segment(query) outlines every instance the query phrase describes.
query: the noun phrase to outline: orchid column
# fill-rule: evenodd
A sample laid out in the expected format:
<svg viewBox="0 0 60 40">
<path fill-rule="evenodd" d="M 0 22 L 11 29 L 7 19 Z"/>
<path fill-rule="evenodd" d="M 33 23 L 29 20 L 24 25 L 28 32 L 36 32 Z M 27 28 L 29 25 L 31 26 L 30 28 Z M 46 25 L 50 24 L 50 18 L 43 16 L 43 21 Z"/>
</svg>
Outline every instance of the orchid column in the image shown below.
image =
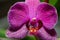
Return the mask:
<svg viewBox="0 0 60 40">
<path fill-rule="evenodd" d="M 41 2 L 38 0 L 25 0 L 25 2 L 17 2 L 13 5 L 11 6 L 8 12 L 8 14 L 7 18 L 8 18 L 9 27 L 6 33 L 6 36 L 10 38 L 20 38 L 21 39 L 25 37 L 29 34 L 31 34 L 37 37 L 38 38 L 40 39 L 38 40 L 42 39 L 40 40 L 56 40 L 57 36 L 57 34 L 54 28 L 58 20 L 58 18 L 57 11 L 55 7 L 45 2 Z"/>
</svg>

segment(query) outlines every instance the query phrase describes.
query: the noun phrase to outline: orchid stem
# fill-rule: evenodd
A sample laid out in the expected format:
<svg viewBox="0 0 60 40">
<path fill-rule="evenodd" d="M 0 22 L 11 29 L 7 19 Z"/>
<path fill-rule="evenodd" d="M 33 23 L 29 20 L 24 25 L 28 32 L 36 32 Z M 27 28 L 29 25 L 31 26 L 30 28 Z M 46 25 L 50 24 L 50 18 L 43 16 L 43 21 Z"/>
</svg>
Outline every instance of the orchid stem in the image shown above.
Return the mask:
<svg viewBox="0 0 60 40">
<path fill-rule="evenodd" d="M 49 3 L 49 0 L 45 0 L 43 1 Z"/>
</svg>

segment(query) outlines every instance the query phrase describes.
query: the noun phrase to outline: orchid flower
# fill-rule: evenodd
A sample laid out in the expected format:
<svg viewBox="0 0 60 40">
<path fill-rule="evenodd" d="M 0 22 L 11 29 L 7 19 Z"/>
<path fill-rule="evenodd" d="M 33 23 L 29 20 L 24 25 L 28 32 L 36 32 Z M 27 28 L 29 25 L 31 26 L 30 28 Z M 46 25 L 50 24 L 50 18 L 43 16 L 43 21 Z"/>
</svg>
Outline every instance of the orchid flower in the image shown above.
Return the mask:
<svg viewBox="0 0 60 40">
<path fill-rule="evenodd" d="M 30 34 L 34 35 L 38 38 L 42 40 L 57 40 L 56 37 L 57 39 L 57 34 L 54 28 L 58 20 L 58 17 L 56 8 L 50 4 L 49 4 L 45 2 L 40 2 L 40 0 L 25 0 L 25 2 L 17 2 L 13 5 L 11 6 L 8 12 L 8 17 L 7 15 L 9 26 L 8 30 L 7 28 L 6 36 L 10 38 L 19 38 L 23 39 L 25 37 Z"/>
</svg>

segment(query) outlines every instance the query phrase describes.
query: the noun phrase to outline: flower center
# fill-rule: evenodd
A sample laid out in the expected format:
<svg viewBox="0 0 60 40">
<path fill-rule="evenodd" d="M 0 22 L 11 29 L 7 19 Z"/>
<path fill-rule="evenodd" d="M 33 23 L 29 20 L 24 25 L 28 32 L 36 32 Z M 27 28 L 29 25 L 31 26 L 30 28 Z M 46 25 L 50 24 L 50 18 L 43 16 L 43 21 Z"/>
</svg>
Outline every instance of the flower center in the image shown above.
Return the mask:
<svg viewBox="0 0 60 40">
<path fill-rule="evenodd" d="M 42 21 L 40 20 L 35 19 L 37 18 L 33 18 L 32 20 L 27 22 L 26 26 L 29 31 L 33 33 L 36 32 L 38 31 L 36 30 L 39 30 L 43 25 Z"/>
</svg>

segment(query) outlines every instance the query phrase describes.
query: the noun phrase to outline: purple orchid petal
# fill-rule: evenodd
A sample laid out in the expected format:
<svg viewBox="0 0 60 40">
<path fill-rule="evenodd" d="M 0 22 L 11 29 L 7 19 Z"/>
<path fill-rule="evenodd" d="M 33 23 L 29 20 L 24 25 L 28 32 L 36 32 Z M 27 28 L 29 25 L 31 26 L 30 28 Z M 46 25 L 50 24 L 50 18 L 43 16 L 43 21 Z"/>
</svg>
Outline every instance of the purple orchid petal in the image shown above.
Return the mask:
<svg viewBox="0 0 60 40">
<path fill-rule="evenodd" d="M 40 19 L 43 23 L 44 26 L 48 29 L 53 29 L 57 22 L 58 18 L 57 12 L 56 8 L 46 3 L 42 3 L 38 6 L 37 11 L 37 15 L 38 19 Z"/>
<path fill-rule="evenodd" d="M 25 37 L 28 33 L 28 31 L 25 25 L 22 27 L 22 28 L 15 32 L 13 32 L 9 30 L 7 30 L 6 36 L 10 38 L 21 38 L 21 39 Z"/>
<path fill-rule="evenodd" d="M 25 4 L 24 6 L 24 3 L 23 3 L 18 2 L 14 4 L 10 9 L 8 13 L 8 20 L 10 24 L 11 25 L 15 26 L 19 26 L 24 23 L 28 20 L 28 8 Z M 24 9 L 24 10 L 23 11 L 23 9 Z M 27 11 L 26 12 L 26 10 L 27 10 Z"/>
<path fill-rule="evenodd" d="M 28 20 L 28 9 L 27 5 L 26 5 L 23 3 L 18 2 L 14 4 L 10 9 L 8 13 L 8 20 L 10 25 L 12 25 L 12 26 L 17 28 L 18 26 L 18 28 L 22 26 L 21 25 L 27 22 Z M 23 11 L 23 9 L 24 9 L 24 10 Z"/>
<path fill-rule="evenodd" d="M 54 29 L 48 30 L 46 30 L 46 29 L 42 27 L 42 28 L 35 33 L 35 36 L 42 40 L 56 40 L 57 39 L 57 35 L 55 30 Z"/>
<path fill-rule="evenodd" d="M 12 6 L 11 7 L 8 13 L 8 21 L 10 25 L 8 26 L 10 26 L 7 32 L 7 37 L 14 38 L 23 38 L 27 33 L 27 31 L 26 26 L 22 26 L 29 20 L 28 15 L 28 8 L 26 4 L 25 6 L 25 4 L 21 2 L 18 2 L 16 3 Z"/>
</svg>

